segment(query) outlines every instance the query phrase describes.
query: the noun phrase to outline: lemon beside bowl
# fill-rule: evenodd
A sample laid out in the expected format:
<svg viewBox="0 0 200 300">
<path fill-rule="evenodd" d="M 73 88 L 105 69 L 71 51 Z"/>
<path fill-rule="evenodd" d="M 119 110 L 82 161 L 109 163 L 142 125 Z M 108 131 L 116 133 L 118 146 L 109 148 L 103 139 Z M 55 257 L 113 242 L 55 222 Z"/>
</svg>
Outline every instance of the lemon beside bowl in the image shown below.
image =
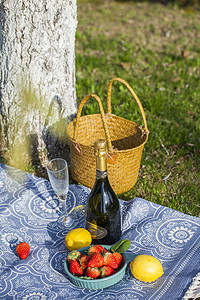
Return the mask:
<svg viewBox="0 0 200 300">
<path fill-rule="evenodd" d="M 134 260 L 130 263 L 130 267 L 132 275 L 137 279 L 141 281 L 147 282 L 151 282 L 156 280 L 159 278 L 164 274 L 162 265 L 159 260 L 154 257 L 150 255 L 139 255 L 134 258 Z"/>
<path fill-rule="evenodd" d="M 67 248 L 69 251 L 76 250 L 77 250 L 84 247 L 90 246 L 92 241 L 92 237 L 89 231 L 84 228 L 75 228 L 68 232 L 65 238 L 65 244 Z"/>
</svg>

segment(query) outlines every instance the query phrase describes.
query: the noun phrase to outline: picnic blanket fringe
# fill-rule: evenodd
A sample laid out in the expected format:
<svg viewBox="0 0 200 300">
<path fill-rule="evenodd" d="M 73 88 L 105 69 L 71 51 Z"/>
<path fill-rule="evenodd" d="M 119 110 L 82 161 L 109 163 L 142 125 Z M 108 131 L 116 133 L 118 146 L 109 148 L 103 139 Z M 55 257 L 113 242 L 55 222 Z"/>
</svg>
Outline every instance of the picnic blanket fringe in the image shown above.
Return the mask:
<svg viewBox="0 0 200 300">
<path fill-rule="evenodd" d="M 189 288 L 182 299 L 183 300 L 196 299 L 200 297 L 200 271 L 193 279 L 193 281 L 190 286 Z"/>
</svg>

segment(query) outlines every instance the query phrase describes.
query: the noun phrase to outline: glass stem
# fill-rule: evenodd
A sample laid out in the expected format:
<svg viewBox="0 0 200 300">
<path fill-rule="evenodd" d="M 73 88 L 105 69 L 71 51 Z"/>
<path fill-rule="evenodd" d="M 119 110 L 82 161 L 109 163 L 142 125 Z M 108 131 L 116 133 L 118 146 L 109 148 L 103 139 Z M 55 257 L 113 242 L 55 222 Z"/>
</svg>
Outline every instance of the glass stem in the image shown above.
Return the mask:
<svg viewBox="0 0 200 300">
<path fill-rule="evenodd" d="M 64 201 L 64 214 L 67 219 L 69 216 L 67 211 L 66 204 L 67 200 L 66 202 L 67 198 L 66 196 L 66 199 Z"/>
<path fill-rule="evenodd" d="M 62 200 L 63 203 L 64 211 L 64 215 L 67 219 L 69 216 L 67 210 L 66 206 L 67 207 L 66 203 L 67 201 L 67 195 L 62 195 L 64 196 L 59 196 L 61 202 Z"/>
</svg>

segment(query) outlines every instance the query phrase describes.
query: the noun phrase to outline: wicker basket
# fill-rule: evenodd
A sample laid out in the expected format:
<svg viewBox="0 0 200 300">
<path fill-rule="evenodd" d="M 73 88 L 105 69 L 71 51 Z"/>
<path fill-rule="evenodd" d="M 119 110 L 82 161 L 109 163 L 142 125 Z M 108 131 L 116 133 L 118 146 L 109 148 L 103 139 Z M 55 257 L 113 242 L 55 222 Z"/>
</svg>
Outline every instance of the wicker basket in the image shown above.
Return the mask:
<svg viewBox="0 0 200 300">
<path fill-rule="evenodd" d="M 100 98 L 94 94 L 90 94 L 83 99 L 79 106 L 76 119 L 71 122 L 67 127 L 67 134 L 69 139 L 70 149 L 72 178 L 79 183 L 92 188 L 94 184 L 96 176 L 96 160 L 94 154 L 94 142 L 98 139 L 106 139 L 108 147 L 108 176 L 110 183 L 116 194 L 124 193 L 132 188 L 137 181 L 142 153 L 145 144 L 148 138 L 148 132 L 146 119 L 144 111 L 140 101 L 133 90 L 126 81 L 120 78 L 113 78 L 108 85 L 107 96 L 107 114 L 105 115 Z M 125 119 L 111 114 L 111 92 L 113 81 L 118 81 L 124 84 L 128 89 L 137 102 L 143 118 L 144 128 L 131 121 Z M 99 104 L 100 114 L 94 114 L 85 116 L 81 116 L 83 106 L 89 98 L 95 98 Z"/>
</svg>

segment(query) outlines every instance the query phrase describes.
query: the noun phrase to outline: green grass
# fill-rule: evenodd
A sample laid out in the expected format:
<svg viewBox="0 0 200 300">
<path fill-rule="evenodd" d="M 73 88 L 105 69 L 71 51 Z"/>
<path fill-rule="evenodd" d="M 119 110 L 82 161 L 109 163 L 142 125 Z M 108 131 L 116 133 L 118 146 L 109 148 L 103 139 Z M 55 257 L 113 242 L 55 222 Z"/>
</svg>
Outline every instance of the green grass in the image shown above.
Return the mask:
<svg viewBox="0 0 200 300">
<path fill-rule="evenodd" d="M 141 197 L 158 204 L 164 205 L 191 215 L 200 216 L 200 93 L 200 40 L 199 31 L 200 27 L 199 8 L 181 8 L 177 3 L 163 6 L 160 2 L 136 1 L 90 0 L 78 0 L 78 24 L 76 36 L 76 81 L 77 99 L 78 105 L 83 97 L 90 93 L 99 94 L 106 112 L 106 91 L 109 80 L 113 77 L 120 77 L 126 80 L 134 90 L 143 105 L 150 134 L 144 148 L 137 184 L 128 192 L 118 196 L 122 199 L 126 200 L 136 197 Z M 132 96 L 122 84 L 114 83 L 112 93 L 112 113 L 130 120 L 142 125 L 142 116 Z M 25 170 L 40 176 L 47 178 L 45 167 L 30 163 L 25 166 Z M 97 103 L 89 99 L 83 110 L 83 114 L 91 114 L 99 112 Z M 3 162 L 7 162 L 5 158 Z"/>
<path fill-rule="evenodd" d="M 199 54 L 200 50 L 197 37 L 200 23 L 197 17 L 198 12 L 188 13 L 183 10 L 158 4 L 152 5 L 145 2 L 140 5 L 140 9 L 136 13 L 137 5 L 133 2 L 121 2 L 110 1 L 110 6 L 107 1 L 95 2 L 78 0 L 79 22 L 76 41 L 76 83 L 78 103 L 86 94 L 95 93 L 99 95 L 106 111 L 106 89 L 109 81 L 113 76 L 118 76 L 126 80 L 132 87 L 141 101 L 146 115 L 148 127 L 150 132 L 148 141 L 144 148 L 138 180 L 136 185 L 128 192 L 118 196 L 126 200 L 137 196 L 162 205 L 170 207 L 188 214 L 199 216 L 200 208 L 200 120 L 200 83 L 200 59 Z M 136 122 L 142 124 L 141 114 L 136 104 L 129 99 L 133 98 L 122 84 L 117 83 L 113 85 L 112 100 L 112 113 Z M 99 111 L 96 103 L 91 99 L 84 107 L 83 114 L 91 114 Z M 137 21 L 136 37 L 132 34 L 129 25 L 135 17 Z M 165 10 L 165 19 L 160 22 L 155 10 Z M 167 42 L 162 35 L 165 29 L 171 32 Z M 188 53 L 187 59 L 182 54 L 182 49 Z M 155 42 L 150 39 L 156 34 Z M 193 33 L 188 37 L 189 28 Z M 114 30 L 116 25 L 120 30 Z M 144 43 L 145 38 L 150 42 Z M 144 12 L 139 13 L 143 7 Z M 142 22 L 147 25 L 142 27 Z M 185 21 L 183 29 L 183 20 Z"/>
</svg>

